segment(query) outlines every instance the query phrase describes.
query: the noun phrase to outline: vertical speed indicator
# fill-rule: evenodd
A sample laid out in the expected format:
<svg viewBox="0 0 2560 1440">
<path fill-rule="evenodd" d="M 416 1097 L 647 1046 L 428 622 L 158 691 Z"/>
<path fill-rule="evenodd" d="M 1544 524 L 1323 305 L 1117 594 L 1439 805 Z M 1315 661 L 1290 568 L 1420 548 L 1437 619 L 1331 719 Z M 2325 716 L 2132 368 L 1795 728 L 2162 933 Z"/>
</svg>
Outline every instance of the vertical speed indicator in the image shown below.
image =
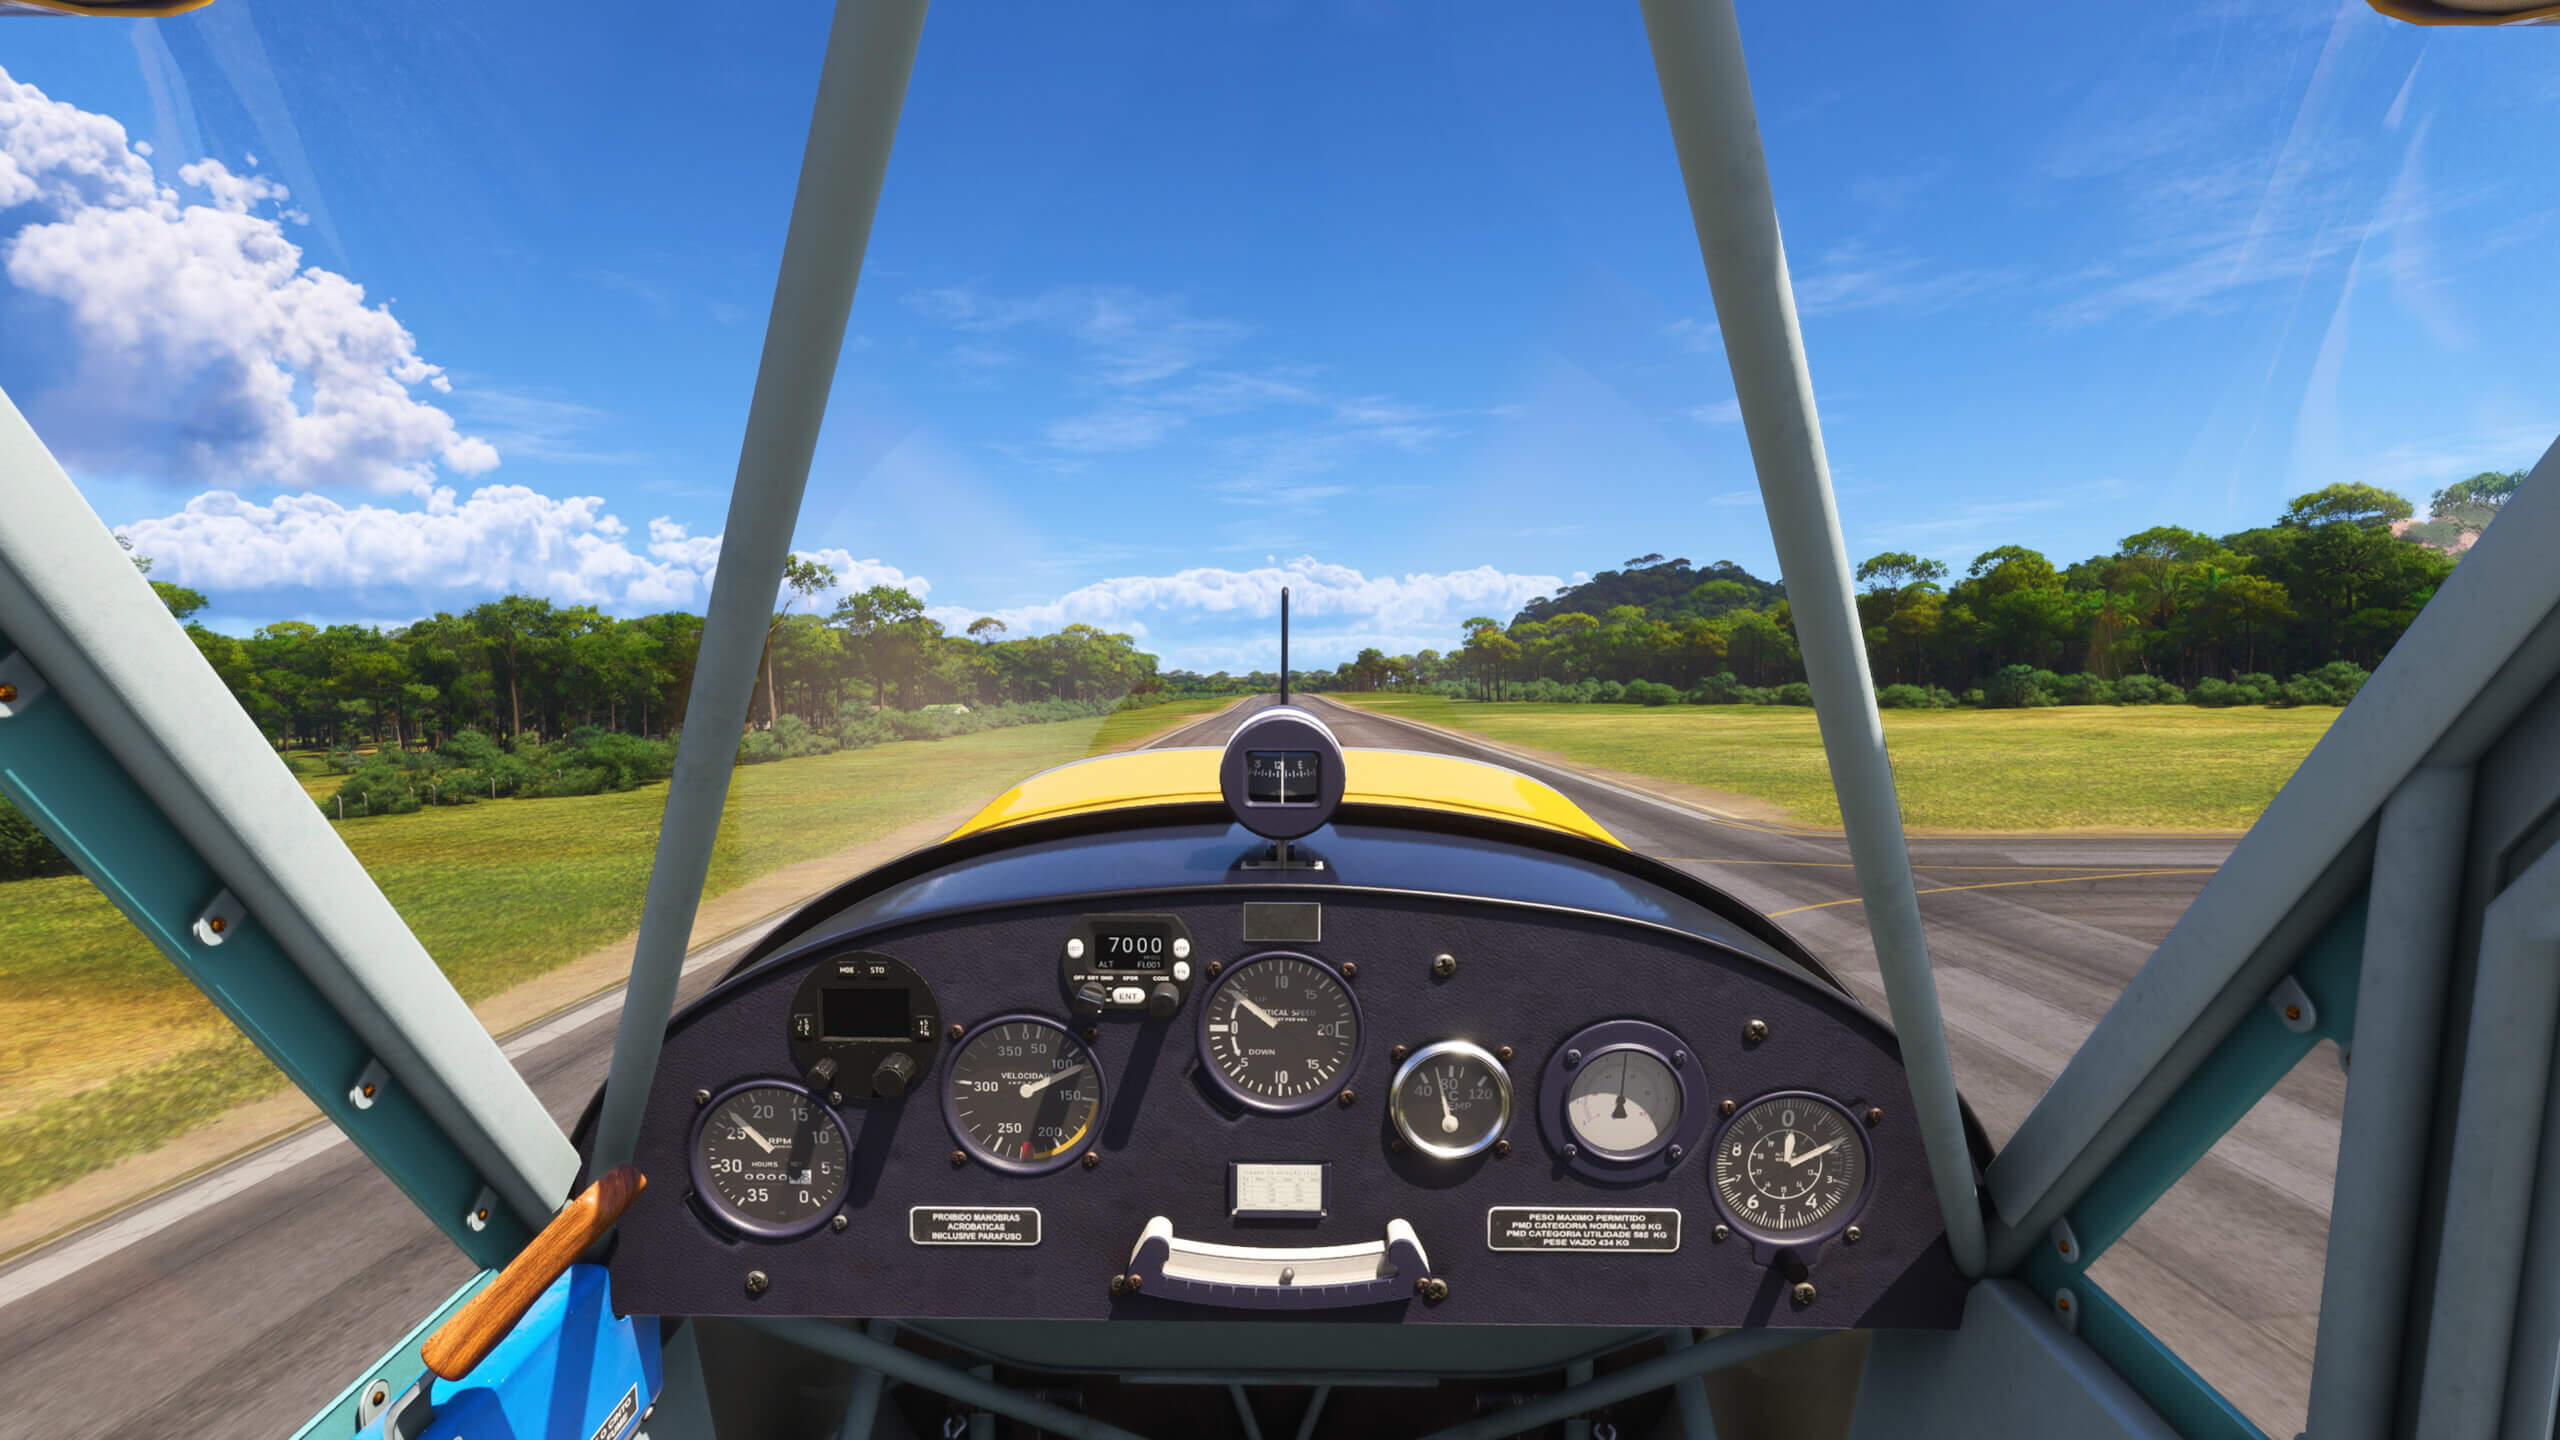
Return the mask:
<svg viewBox="0 0 2560 1440">
<path fill-rule="evenodd" d="M 1237 962 L 1217 978 L 1200 1008 L 1198 1043 L 1207 1074 L 1217 1089 L 1245 1108 L 1271 1114 L 1297 1113 L 1322 1105 L 1342 1091 L 1358 1058 L 1361 1036 L 1359 1007 L 1347 983 L 1332 968 L 1308 956 L 1273 951 Z"/>
</svg>

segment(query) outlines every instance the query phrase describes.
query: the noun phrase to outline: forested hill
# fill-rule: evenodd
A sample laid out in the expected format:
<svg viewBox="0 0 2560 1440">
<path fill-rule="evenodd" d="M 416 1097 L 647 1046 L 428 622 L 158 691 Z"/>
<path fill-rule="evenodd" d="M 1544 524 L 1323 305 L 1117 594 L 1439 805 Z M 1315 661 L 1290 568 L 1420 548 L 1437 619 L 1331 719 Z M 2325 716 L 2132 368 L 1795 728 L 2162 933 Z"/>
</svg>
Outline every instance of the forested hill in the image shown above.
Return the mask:
<svg viewBox="0 0 2560 1440">
<path fill-rule="evenodd" d="M 1688 559 L 1650 554 L 1628 560 L 1624 569 L 1603 571 L 1550 597 L 1533 598 L 1522 609 L 1511 623 L 1540 622 L 1568 612 L 1600 616 L 1619 606 L 1633 606 L 1643 610 L 1648 618 L 1665 621 L 1718 615 L 1736 609 L 1765 607 L 1783 596 L 1783 585 L 1762 580 L 1731 561 L 1720 560 L 1704 567 L 1694 567 Z"/>
</svg>

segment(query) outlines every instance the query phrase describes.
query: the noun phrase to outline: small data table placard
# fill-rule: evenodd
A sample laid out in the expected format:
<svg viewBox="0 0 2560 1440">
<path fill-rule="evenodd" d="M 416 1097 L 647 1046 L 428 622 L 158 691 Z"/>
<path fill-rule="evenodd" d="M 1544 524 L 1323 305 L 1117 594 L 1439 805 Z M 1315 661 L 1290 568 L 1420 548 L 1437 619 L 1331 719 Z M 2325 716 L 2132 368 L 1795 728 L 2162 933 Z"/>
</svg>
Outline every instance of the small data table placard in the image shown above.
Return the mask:
<svg viewBox="0 0 2560 1440">
<path fill-rule="evenodd" d="M 910 1209 L 910 1241 L 918 1245 L 971 1246 L 1036 1246 L 1041 1242 L 1041 1211 L 1027 1207 L 1003 1207 L 917 1206 Z"/>
<path fill-rule="evenodd" d="M 1231 1217 L 1245 1220 L 1320 1219 L 1326 1212 L 1324 1162 L 1286 1163 L 1248 1162 L 1230 1162 L 1229 1200 Z"/>
<path fill-rule="evenodd" d="M 1677 1209 L 1636 1209 L 1493 1207 L 1487 1211 L 1487 1245 L 1494 1251 L 1620 1251 L 1665 1253 L 1678 1250 L 1680 1242 L 1681 1212 Z"/>
</svg>

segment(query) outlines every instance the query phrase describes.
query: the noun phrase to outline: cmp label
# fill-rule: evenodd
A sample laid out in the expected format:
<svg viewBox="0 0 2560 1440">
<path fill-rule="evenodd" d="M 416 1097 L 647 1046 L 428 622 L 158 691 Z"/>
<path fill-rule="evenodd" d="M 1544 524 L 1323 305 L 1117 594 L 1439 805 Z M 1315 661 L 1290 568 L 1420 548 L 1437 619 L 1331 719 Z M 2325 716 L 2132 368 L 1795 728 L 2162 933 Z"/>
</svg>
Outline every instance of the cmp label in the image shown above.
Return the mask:
<svg viewBox="0 0 2560 1440">
<path fill-rule="evenodd" d="M 916 1206 L 909 1209 L 910 1241 L 919 1246 L 1038 1246 L 1042 1237 L 1041 1213 L 1037 1208 Z"/>
<path fill-rule="evenodd" d="M 1523 1207 L 1493 1207 L 1487 1211 L 1487 1245 L 1494 1251 L 1622 1251 L 1664 1253 L 1676 1251 L 1680 1245 L 1681 1212 L 1677 1209 L 1595 1209 Z"/>
</svg>

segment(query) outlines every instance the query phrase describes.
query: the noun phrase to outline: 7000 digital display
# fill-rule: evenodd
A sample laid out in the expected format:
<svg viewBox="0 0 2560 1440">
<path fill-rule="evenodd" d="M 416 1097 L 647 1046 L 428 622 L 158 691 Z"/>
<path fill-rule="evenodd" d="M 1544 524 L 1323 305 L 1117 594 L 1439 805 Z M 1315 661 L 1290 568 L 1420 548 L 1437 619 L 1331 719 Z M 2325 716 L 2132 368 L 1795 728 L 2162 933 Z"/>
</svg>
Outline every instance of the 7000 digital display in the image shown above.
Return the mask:
<svg viewBox="0 0 2560 1440">
<path fill-rule="evenodd" d="M 1094 925 L 1095 965 L 1098 969 L 1130 971 L 1155 971 L 1165 969 L 1173 960 L 1170 929 L 1161 922 L 1096 921 Z"/>
</svg>

